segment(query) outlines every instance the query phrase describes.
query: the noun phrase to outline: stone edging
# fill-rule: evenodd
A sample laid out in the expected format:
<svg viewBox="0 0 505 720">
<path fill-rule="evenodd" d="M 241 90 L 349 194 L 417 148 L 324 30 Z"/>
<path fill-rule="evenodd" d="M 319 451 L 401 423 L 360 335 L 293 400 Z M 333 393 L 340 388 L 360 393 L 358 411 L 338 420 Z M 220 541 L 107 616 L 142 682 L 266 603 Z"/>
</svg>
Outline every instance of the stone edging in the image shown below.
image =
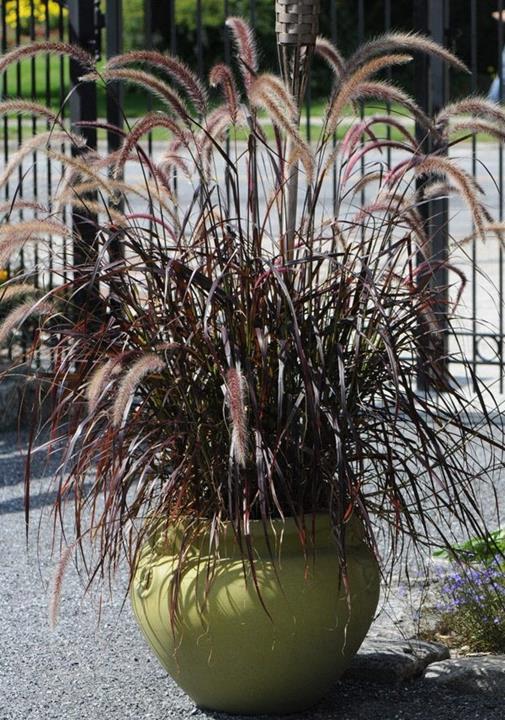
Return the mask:
<svg viewBox="0 0 505 720">
<path fill-rule="evenodd" d="M 396 684 L 407 681 L 417 680 L 438 688 L 464 694 L 486 694 L 505 699 L 505 655 L 491 655 L 487 654 L 456 657 L 450 657 L 449 649 L 441 644 L 415 640 L 393 640 L 377 638 L 366 639 L 342 679 L 344 681 L 372 681 L 387 684 Z"/>
</svg>

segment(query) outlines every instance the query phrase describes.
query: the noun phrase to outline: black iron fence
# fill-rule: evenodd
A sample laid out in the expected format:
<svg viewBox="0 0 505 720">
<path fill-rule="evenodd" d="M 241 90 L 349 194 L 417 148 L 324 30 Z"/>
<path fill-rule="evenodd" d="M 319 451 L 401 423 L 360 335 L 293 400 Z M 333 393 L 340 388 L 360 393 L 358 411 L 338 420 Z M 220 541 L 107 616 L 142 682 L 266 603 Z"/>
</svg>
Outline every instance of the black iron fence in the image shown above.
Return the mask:
<svg viewBox="0 0 505 720">
<path fill-rule="evenodd" d="M 96 54 L 111 55 L 136 46 L 155 47 L 178 54 L 203 76 L 215 60 L 231 58 L 230 37 L 224 30 L 224 19 L 233 13 L 248 17 L 258 33 L 264 66 L 273 66 L 276 61 L 273 0 L 105 0 L 2 0 L 0 7 L 1 52 L 33 39 L 70 39 Z M 493 0 L 484 4 L 476 0 L 412 0 L 400 4 L 387 0 L 338 0 L 322 1 L 321 30 L 346 53 L 371 36 L 394 29 L 426 32 L 458 54 L 471 70 L 471 74 L 449 72 L 437 61 L 417 58 L 408 70 L 400 71 L 391 78 L 407 88 L 426 111 L 434 111 L 449 99 L 470 93 L 487 94 L 494 73 L 500 68 L 505 24 L 492 19 L 491 12 L 503 13 L 505 0 Z M 459 346 L 481 377 L 498 377 L 501 391 L 505 380 L 504 327 L 504 288 L 505 274 L 503 247 L 473 240 L 457 251 L 457 259 L 468 279 L 463 298 L 467 316 L 444 338 L 450 353 Z M 72 121 L 101 118 L 120 126 L 124 109 L 132 117 L 148 102 L 130 92 L 123 103 L 120 87 L 106 97 L 99 95 L 91 84 L 78 86 L 79 68 L 58 57 L 47 56 L 23 61 L 2 76 L 0 90 L 2 98 L 17 96 L 33 98 L 72 114 Z M 497 219 L 503 221 L 504 150 L 491 141 L 472 139 L 461 150 L 466 167 L 486 189 L 489 204 Z M 2 191 L 4 204 L 15 195 L 49 203 L 58 174 L 56 163 L 29 157 L 16 175 Z M 451 201 L 429 210 L 438 255 L 443 258 L 453 235 L 467 223 L 463 209 Z M 0 159 L 5 165 L 23 140 L 40 131 L 41 119 L 6 116 L 1 119 L 2 150 Z M 322 67 L 315 70 L 306 96 L 307 132 L 309 139 L 319 99 L 331 84 Z M 441 286 L 451 285 L 451 276 L 441 269 L 438 281 Z M 87 130 L 88 145 L 94 146 L 97 141 L 95 131 Z M 48 259 L 44 281 L 52 282 L 52 268 Z M 119 138 L 109 133 L 109 147 L 113 149 Z M 498 84 L 498 98 L 505 98 L 502 80 Z M 86 226 L 80 229 L 86 241 Z M 64 102 L 71 91 L 70 103 Z M 29 260 L 21 256 L 22 265 Z"/>
</svg>

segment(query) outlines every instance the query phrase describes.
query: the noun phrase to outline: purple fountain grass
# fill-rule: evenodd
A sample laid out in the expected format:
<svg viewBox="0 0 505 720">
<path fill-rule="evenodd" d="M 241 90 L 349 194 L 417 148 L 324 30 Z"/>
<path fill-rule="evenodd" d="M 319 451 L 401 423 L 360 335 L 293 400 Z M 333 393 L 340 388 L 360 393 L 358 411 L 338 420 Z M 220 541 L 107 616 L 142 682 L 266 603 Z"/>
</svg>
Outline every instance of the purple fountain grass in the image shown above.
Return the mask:
<svg viewBox="0 0 505 720">
<path fill-rule="evenodd" d="M 239 97 L 234 76 L 230 68 L 222 62 L 213 66 L 209 74 L 209 82 L 212 87 L 221 86 L 232 123 L 236 123 L 237 119 L 239 106 Z"/>
<path fill-rule="evenodd" d="M 203 85 L 198 77 L 185 63 L 178 59 L 155 51 L 147 50 L 137 50 L 121 55 L 115 56 L 108 61 L 105 67 L 106 71 L 127 65 L 137 63 L 145 63 L 161 70 L 167 74 L 170 79 L 174 80 L 185 93 L 200 113 L 204 116 L 207 110 L 208 98 L 206 89 Z"/>
<path fill-rule="evenodd" d="M 86 392 L 89 410 L 92 415 L 96 410 L 105 388 L 108 382 L 120 373 L 122 368 L 121 363 L 121 357 L 113 357 L 95 370 L 89 381 Z"/>
<path fill-rule="evenodd" d="M 39 292 L 35 286 L 30 284 L 17 282 L 17 284 L 5 285 L 0 289 L 0 301 L 2 304 L 6 304 L 20 297 L 24 297 L 29 294 L 33 294 Z"/>
<path fill-rule="evenodd" d="M 281 105 L 284 109 L 288 111 L 288 117 L 292 123 L 297 122 L 299 114 L 299 109 L 293 96 L 284 83 L 280 78 L 270 73 L 262 73 L 254 79 L 254 90 L 264 92 Z"/>
<path fill-rule="evenodd" d="M 313 155 L 309 146 L 302 138 L 295 121 L 291 115 L 291 105 L 280 104 L 281 98 L 278 93 L 275 93 L 273 86 L 268 91 L 264 84 L 253 82 L 249 91 L 249 97 L 252 104 L 259 109 L 266 110 L 275 126 L 286 133 L 293 144 L 296 155 L 286 159 L 290 163 L 300 160 L 305 170 L 307 183 L 310 185 L 313 179 L 314 167 L 314 162 Z"/>
<path fill-rule="evenodd" d="M 239 17 L 228 17 L 226 21 L 226 25 L 231 31 L 236 46 L 238 58 L 241 62 L 240 69 L 246 89 L 249 90 L 255 74 L 258 69 L 258 65 L 256 44 L 253 32 L 247 22 L 243 19 Z"/>
<path fill-rule="evenodd" d="M 67 131 L 65 124 L 59 114 L 54 112 L 49 108 L 32 100 L 18 99 L 5 100 L 0 102 L 0 115 L 17 114 L 34 116 L 44 118 L 54 125 L 57 125 Z"/>
<path fill-rule="evenodd" d="M 4 72 L 9 66 L 22 60 L 35 57 L 41 54 L 46 54 L 61 55 L 72 58 L 80 63 L 84 67 L 95 68 L 95 58 L 78 46 L 62 42 L 46 41 L 47 42 L 35 43 L 18 47 L 4 54 L 0 59 L 0 74 Z"/>
<path fill-rule="evenodd" d="M 246 467 L 247 451 L 247 429 L 246 412 L 244 398 L 244 394 L 245 381 L 240 371 L 240 368 L 230 368 L 226 374 L 227 401 L 232 424 L 232 429 L 231 452 L 237 464 L 242 467 Z"/>
<path fill-rule="evenodd" d="M 387 34 L 363 43 L 348 60 L 346 64 L 346 70 L 348 74 L 355 72 L 360 67 L 374 58 L 394 53 L 411 52 L 418 52 L 438 57 L 445 63 L 463 72 L 468 72 L 466 65 L 452 53 L 426 36 L 415 33 L 404 33 L 396 32 Z"/>
<path fill-rule="evenodd" d="M 11 157 L 6 165 L 4 170 L 0 175 L 0 187 L 4 187 L 16 169 L 20 167 L 24 159 L 37 151 L 49 146 L 50 142 L 56 144 L 66 142 L 70 142 L 77 148 L 81 148 L 85 147 L 86 143 L 84 139 L 76 134 L 67 131 L 63 132 L 52 131 L 37 134 L 26 140 L 23 144 Z"/>
<path fill-rule="evenodd" d="M 37 315 L 41 316 L 51 314 L 55 312 L 55 306 L 50 302 L 43 300 L 37 300 L 29 299 L 17 306 L 0 322 L 0 342 L 4 343 L 11 333 L 20 327 L 27 319 Z"/>
<path fill-rule="evenodd" d="M 64 547 L 55 571 L 52 584 L 52 589 L 49 608 L 49 620 L 52 628 L 56 627 L 58 620 L 64 576 L 75 550 L 75 543 L 72 543 Z"/>
<path fill-rule="evenodd" d="M 0 265 L 5 265 L 16 251 L 21 250 L 28 242 L 41 242 L 49 235 L 56 235 L 65 238 L 71 237 L 71 231 L 68 226 L 55 219 L 35 219 L 33 220 L 25 220 L 10 224 L 0 225 Z"/>
<path fill-rule="evenodd" d="M 501 143 L 505 141 L 505 127 L 501 128 L 495 124 L 481 120 L 472 119 L 467 121 L 462 120 L 453 124 L 448 133 L 448 137 L 455 136 L 465 133 L 472 135 L 480 132 L 496 139 Z"/>
<path fill-rule="evenodd" d="M 162 110 L 147 113 L 131 128 L 120 131 L 121 149 L 110 154 L 87 150 L 75 157 L 52 145 L 43 152 L 66 169 L 47 210 L 32 220 L 14 221 L 6 203 L 0 231 L 0 262 L 13 261 L 26 242 L 55 237 L 76 241 L 63 219 L 70 209 L 87 216 L 96 239 L 84 262 L 62 257 L 60 241 L 43 245 L 61 285 L 43 328 L 53 358 L 51 385 L 57 400 L 50 421 L 52 433 L 66 448 L 56 483 L 58 516 L 70 506 L 81 529 L 76 545 L 92 577 L 107 576 L 126 553 L 131 569 L 154 522 L 195 527 L 204 520 L 217 530 L 229 521 L 241 547 L 252 521 L 295 516 L 302 538 L 310 539 L 311 515 L 322 512 L 332 516 L 340 561 L 345 569 L 346 528 L 350 515 L 359 516 L 372 548 L 385 525 L 395 552 L 402 552 L 402 532 L 417 544 L 446 544 L 454 523 L 481 537 L 486 531 L 473 478 L 500 468 L 505 441 L 492 415 L 481 402 L 482 425 L 474 427 L 469 404 L 456 378 L 441 372 L 438 350 L 444 329 L 434 278 L 441 269 L 453 270 L 449 310 L 454 312 L 466 281 L 455 266 L 432 258 L 431 236 L 421 208 L 450 191 L 464 200 L 479 234 L 503 236 L 503 226 L 492 221 L 479 188 L 452 157 L 423 152 L 400 115 L 360 118 L 340 137 L 334 136 L 355 102 L 371 98 L 399 104 L 439 146 L 459 142 L 459 134 L 485 131 L 498 139 L 505 134 L 505 112 L 478 98 L 459 101 L 431 120 L 404 91 L 375 77 L 380 71 L 409 61 L 411 52 L 428 51 L 461 68 L 451 54 L 418 35 L 392 34 L 366 44 L 347 61 L 328 40 L 319 39 L 315 59 L 329 64 L 335 75 L 324 125 L 310 145 L 297 128 L 300 109 L 280 78 L 259 71 L 253 33 L 242 18 L 228 19 L 236 47 L 236 66 L 213 66 L 208 79 L 222 97 L 218 106 L 210 106 L 205 86 L 179 59 L 146 50 L 118 56 L 99 73 L 89 62 L 83 81 L 117 81 L 135 84 L 164 102 Z M 19 275 L 19 296 L 11 280 L 0 288 L 0 305 L 8 307 L 2 338 L 51 301 L 45 288 L 28 292 L 30 278 Z M 285 229 L 289 176 L 298 160 L 301 167 L 297 223 L 289 243 Z M 144 135 L 159 126 L 168 136 L 158 157 L 148 157 Z M 49 50 L 43 43 L 2 58 L 0 66 Z M 417 390 L 419 371 L 429 372 L 438 397 Z M 43 336 L 37 336 L 22 361 L 35 360 Z M 324 203 L 328 182 L 335 183 L 335 203 Z M 472 369 L 458 356 L 473 384 L 480 384 Z M 9 105 L 6 111 L 24 112 L 29 106 Z M 395 151 L 391 169 L 386 164 L 387 150 Z M 75 305 L 88 292 L 94 303 Z M 95 539 L 96 556 L 82 538 Z M 383 137 L 384 126 L 401 139 Z M 128 179 L 132 166 L 142 181 Z M 68 151 L 78 138 L 67 135 Z"/>
<path fill-rule="evenodd" d="M 156 112 L 150 112 L 137 122 L 128 134 L 124 141 L 116 162 L 114 173 L 115 177 L 119 177 L 123 167 L 131 153 L 142 137 L 157 127 L 161 127 L 165 128 L 174 136 L 181 147 L 188 147 L 190 140 L 184 130 L 170 117 L 164 113 Z"/>
<path fill-rule="evenodd" d="M 115 427 L 120 427 L 123 422 L 130 407 L 134 399 L 135 392 L 142 381 L 147 375 L 160 372 L 164 369 L 165 365 L 162 359 L 158 356 L 154 354 L 145 354 L 136 361 L 126 373 L 122 379 L 118 387 L 112 410 L 112 422 Z"/>
<path fill-rule="evenodd" d="M 47 215 L 49 211 L 46 205 L 43 205 L 39 202 L 18 197 L 0 203 L 0 213 L 5 213 L 8 218 L 13 213 L 20 210 L 32 210 L 38 213 L 43 213 Z"/>
<path fill-rule="evenodd" d="M 315 49 L 315 53 L 324 59 L 331 68 L 337 79 L 339 79 L 343 74 L 345 62 L 342 56 L 334 45 L 330 41 L 323 37 L 319 36 L 316 41 Z"/>
<path fill-rule="evenodd" d="M 140 87 L 148 88 L 154 96 L 158 98 L 174 113 L 176 117 L 190 125 L 190 117 L 188 109 L 179 94 L 167 84 L 150 73 L 140 70 L 120 67 L 110 69 L 106 68 L 100 72 L 93 72 L 82 76 L 80 80 L 84 82 L 95 81 L 104 78 L 107 82 L 118 80 L 127 82 Z"/>
</svg>

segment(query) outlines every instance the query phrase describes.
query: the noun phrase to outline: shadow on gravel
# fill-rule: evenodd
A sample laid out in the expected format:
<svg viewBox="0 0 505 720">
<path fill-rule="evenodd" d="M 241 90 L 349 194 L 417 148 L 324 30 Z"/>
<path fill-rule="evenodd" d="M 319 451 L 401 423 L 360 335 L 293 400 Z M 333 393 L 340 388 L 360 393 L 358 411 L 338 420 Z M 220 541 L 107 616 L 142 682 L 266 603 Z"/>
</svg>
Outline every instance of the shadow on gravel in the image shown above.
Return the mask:
<svg viewBox="0 0 505 720">
<path fill-rule="evenodd" d="M 41 509 L 46 506 L 52 505 L 56 502 L 57 494 L 56 489 L 51 491 L 43 492 L 31 496 L 30 503 L 30 511 Z M 24 499 L 23 495 L 0 502 L 0 516 L 7 514 L 21 512 L 25 511 Z M 91 485 L 87 483 L 82 486 L 82 490 L 85 494 L 89 489 Z M 65 496 L 65 502 L 73 499 L 73 492 Z"/>
<path fill-rule="evenodd" d="M 0 503 L 0 516 L 11 513 L 24 512 L 25 508 L 23 497 L 17 497 Z M 56 492 L 45 492 L 31 497 L 30 504 L 30 510 L 40 509 L 45 506 L 53 504 L 56 498 Z"/>
<path fill-rule="evenodd" d="M 473 695 L 455 694 L 434 687 L 430 680 L 420 680 L 398 684 L 366 682 L 346 682 L 338 683 L 330 694 L 319 704 L 311 710 L 287 716 L 260 716 L 266 720 L 309 720 L 394 720 L 398 719 L 415 720 L 504 720 L 503 697 L 493 696 L 483 693 Z M 194 714 L 195 718 L 218 720 L 238 720 L 239 716 L 235 716 L 199 710 Z"/>
<path fill-rule="evenodd" d="M 0 433 L 0 488 L 13 486 L 24 482 L 26 453 L 28 445 L 28 435 L 24 433 Z M 45 449 L 33 452 L 31 466 L 31 476 L 34 480 L 50 477 L 55 474 L 59 464 L 58 454 L 53 455 L 49 460 Z"/>
</svg>

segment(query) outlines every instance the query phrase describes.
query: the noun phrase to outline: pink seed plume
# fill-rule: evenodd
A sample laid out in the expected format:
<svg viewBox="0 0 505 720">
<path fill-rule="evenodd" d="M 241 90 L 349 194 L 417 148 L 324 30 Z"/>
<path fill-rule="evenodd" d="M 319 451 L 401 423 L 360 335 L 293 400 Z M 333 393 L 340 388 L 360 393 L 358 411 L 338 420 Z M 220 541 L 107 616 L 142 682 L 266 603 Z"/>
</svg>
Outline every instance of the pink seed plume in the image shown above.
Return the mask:
<svg viewBox="0 0 505 720">
<path fill-rule="evenodd" d="M 54 311 L 54 307 L 52 303 L 45 301 L 36 302 L 36 300 L 30 299 L 18 306 L 9 313 L 4 319 L 0 325 L 0 344 L 4 343 L 12 331 L 14 330 L 30 317 L 36 315 L 40 316 L 47 315 Z"/>
<path fill-rule="evenodd" d="M 50 626 L 54 629 L 57 624 L 58 619 L 62 588 L 64 576 L 76 544 L 74 543 L 64 548 L 62 553 L 55 572 L 53 580 L 52 589 L 49 607 L 49 614 Z"/>
<path fill-rule="evenodd" d="M 237 119 L 239 102 L 237 90 L 232 72 L 225 64 L 220 63 L 215 65 L 211 70 L 209 76 L 209 81 L 212 87 L 221 86 L 232 122 L 235 123 Z"/>
<path fill-rule="evenodd" d="M 109 359 L 106 363 L 97 368 L 91 377 L 87 389 L 88 410 L 90 415 L 95 412 L 102 393 L 108 379 L 120 373 L 121 369 L 121 362 L 116 358 L 114 357 Z"/>
<path fill-rule="evenodd" d="M 256 46 L 252 29 L 246 21 L 239 17 L 229 17 L 226 21 L 226 26 L 231 29 L 239 59 L 241 60 L 240 69 L 247 89 L 250 87 L 253 77 L 258 68 L 257 53 Z"/>
<path fill-rule="evenodd" d="M 161 358 L 154 354 L 146 354 L 133 364 L 120 383 L 113 409 L 113 425 L 118 428 L 123 421 L 133 400 L 134 395 L 139 385 L 145 377 L 149 374 L 162 371 L 165 366 L 165 364 Z"/>
<path fill-rule="evenodd" d="M 115 68 L 127 65 L 133 63 L 144 63 L 156 67 L 165 73 L 183 89 L 200 113 L 205 114 L 208 100 L 206 90 L 200 80 L 186 64 L 178 58 L 173 56 L 167 55 L 151 50 L 137 50 L 120 55 L 114 57 L 108 61 L 106 68 Z"/>
<path fill-rule="evenodd" d="M 323 37 L 320 36 L 316 38 L 315 53 L 324 59 L 333 71 L 337 78 L 341 77 L 344 71 L 344 60 L 335 46 L 330 41 Z"/>
<path fill-rule="evenodd" d="M 232 444 L 231 448 L 232 454 L 235 460 L 241 467 L 245 467 L 246 462 L 247 444 L 246 414 L 244 400 L 244 391 L 245 381 L 239 369 L 235 368 L 231 368 L 226 372 L 227 399 L 232 425 Z"/>
<path fill-rule="evenodd" d="M 34 43 L 18 47 L 0 57 L 0 74 L 4 72 L 8 66 L 21 60 L 42 54 L 61 55 L 66 55 L 76 60 L 83 66 L 90 69 L 95 67 L 95 60 L 91 55 L 78 46 L 62 42 L 51 42 Z"/>
</svg>

